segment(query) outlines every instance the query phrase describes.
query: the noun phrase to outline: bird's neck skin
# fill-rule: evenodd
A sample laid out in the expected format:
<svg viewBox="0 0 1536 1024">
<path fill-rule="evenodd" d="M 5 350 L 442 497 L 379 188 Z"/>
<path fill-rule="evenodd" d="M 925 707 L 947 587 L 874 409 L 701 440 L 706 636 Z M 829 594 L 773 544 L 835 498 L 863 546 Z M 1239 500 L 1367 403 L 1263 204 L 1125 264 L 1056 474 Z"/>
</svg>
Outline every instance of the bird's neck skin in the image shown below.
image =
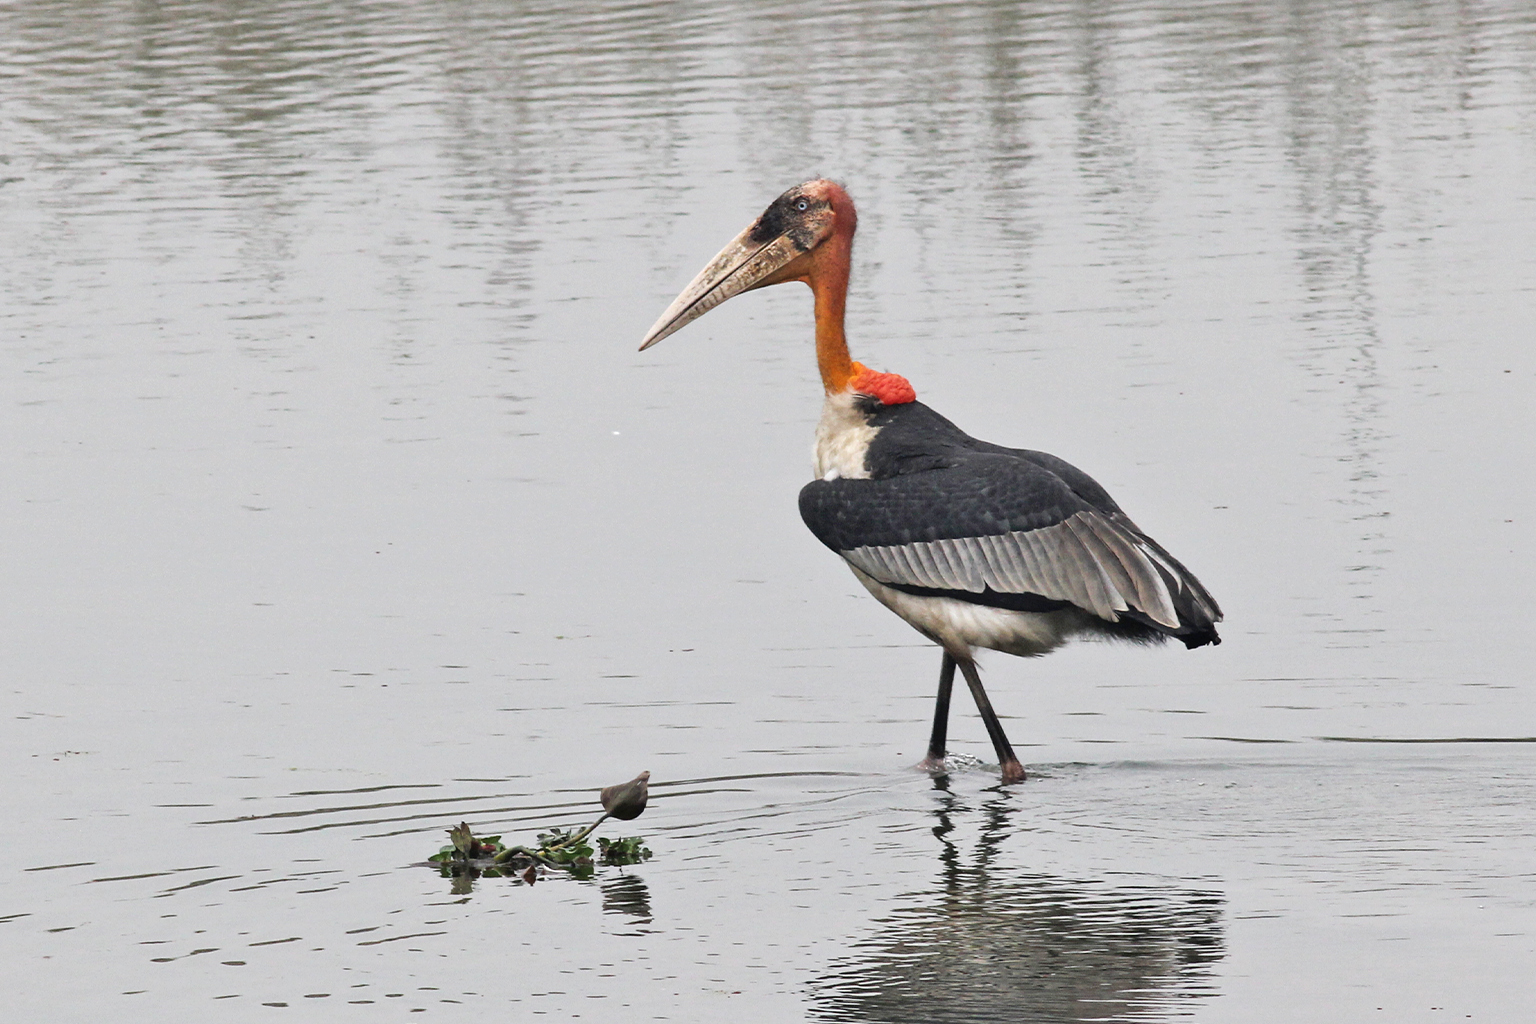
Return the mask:
<svg viewBox="0 0 1536 1024">
<path fill-rule="evenodd" d="M 819 480 L 868 478 L 865 455 L 876 430 L 868 425 L 868 416 L 855 406 L 852 382 L 857 373 L 848 349 L 844 328 L 852 234 L 837 233 L 818 250 L 807 280 L 814 293 L 816 356 L 827 398 L 817 430 L 815 449 L 815 475 Z"/>
<path fill-rule="evenodd" d="M 811 279 L 815 302 L 815 329 L 817 361 L 825 391 L 830 394 L 846 391 L 854 375 L 853 365 L 847 344 L 844 325 L 848 279 L 848 269 L 845 262 L 841 267 L 834 267 L 832 273 L 825 275 L 818 274 Z"/>
<path fill-rule="evenodd" d="M 812 251 L 811 264 L 803 277 L 816 299 L 816 364 L 822 374 L 822 385 L 829 399 L 856 392 L 877 399 L 884 405 L 899 405 L 917 398 L 906 378 L 890 373 L 877 373 L 853 361 L 848 354 L 848 338 L 843 331 L 843 320 L 848 309 L 848 274 L 854 250 L 854 233 L 860 218 L 847 194 L 837 189 L 833 199 L 837 220 L 830 237 Z"/>
<path fill-rule="evenodd" d="M 898 375 L 875 373 L 850 359 L 844 328 L 854 219 L 850 209 L 835 233 L 817 249 L 806 279 L 814 293 L 817 360 L 827 398 L 817 430 L 815 452 L 815 472 L 818 479 L 867 479 L 870 475 L 867 459 L 868 448 L 880 428 L 871 425 L 869 411 L 858 402 L 862 395 L 872 396 L 885 404 L 900 404 L 915 400 L 910 384 Z"/>
<path fill-rule="evenodd" d="M 845 314 L 850 272 L 853 229 L 853 216 L 851 210 L 841 216 L 832 236 L 816 249 L 810 271 L 805 278 L 814 294 L 816 350 L 818 364 L 825 391 L 834 394 L 846 391 L 855 374 L 845 335 Z"/>
<path fill-rule="evenodd" d="M 815 306 L 816 348 L 818 365 L 826 394 L 831 397 L 857 392 L 869 395 L 887 406 L 915 401 L 915 393 L 907 380 L 895 374 L 877 373 L 851 360 L 844 330 L 853 230 L 853 216 L 850 208 L 845 219 L 840 217 L 839 226 L 831 237 L 816 249 L 809 269 L 804 278 L 813 290 Z"/>
</svg>

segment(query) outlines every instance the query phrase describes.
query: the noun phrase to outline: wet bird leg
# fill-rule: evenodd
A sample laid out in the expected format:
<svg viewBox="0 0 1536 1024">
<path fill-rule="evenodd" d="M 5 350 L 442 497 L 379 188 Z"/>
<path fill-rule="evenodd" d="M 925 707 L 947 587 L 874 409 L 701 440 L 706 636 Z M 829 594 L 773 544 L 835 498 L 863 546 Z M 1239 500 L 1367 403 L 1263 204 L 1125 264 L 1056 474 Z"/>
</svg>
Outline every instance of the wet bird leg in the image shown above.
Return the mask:
<svg viewBox="0 0 1536 1024">
<path fill-rule="evenodd" d="M 943 654 L 943 659 L 935 708 L 934 720 L 927 755 L 919 767 L 929 770 L 941 770 L 945 759 L 950 701 L 956 665 L 955 660 L 946 650 Z"/>
<path fill-rule="evenodd" d="M 956 659 L 970 689 L 991 739 L 1000 762 L 1003 784 L 1022 782 L 1025 778 L 1025 773 L 1022 765 L 1014 753 L 981 683 L 974 660 L 969 659 Z"/>
</svg>

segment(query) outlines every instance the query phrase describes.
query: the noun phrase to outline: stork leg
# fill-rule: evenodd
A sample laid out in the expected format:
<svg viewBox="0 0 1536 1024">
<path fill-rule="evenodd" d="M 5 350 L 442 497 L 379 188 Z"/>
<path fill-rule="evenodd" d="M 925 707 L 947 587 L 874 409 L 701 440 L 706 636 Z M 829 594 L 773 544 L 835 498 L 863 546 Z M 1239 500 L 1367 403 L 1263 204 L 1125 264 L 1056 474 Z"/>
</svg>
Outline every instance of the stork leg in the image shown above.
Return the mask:
<svg viewBox="0 0 1536 1024">
<path fill-rule="evenodd" d="M 919 767 L 929 770 L 942 770 L 946 753 L 947 733 L 951 694 L 956 667 L 956 660 L 945 650 L 943 657 L 933 724 L 927 755 Z"/>
<path fill-rule="evenodd" d="M 984 690 L 974 661 L 970 659 L 956 659 L 971 691 L 999 759 L 1002 771 L 1002 780 L 1005 784 L 1024 781 L 1025 776 L 1023 766 L 1016 757 Z"/>
</svg>

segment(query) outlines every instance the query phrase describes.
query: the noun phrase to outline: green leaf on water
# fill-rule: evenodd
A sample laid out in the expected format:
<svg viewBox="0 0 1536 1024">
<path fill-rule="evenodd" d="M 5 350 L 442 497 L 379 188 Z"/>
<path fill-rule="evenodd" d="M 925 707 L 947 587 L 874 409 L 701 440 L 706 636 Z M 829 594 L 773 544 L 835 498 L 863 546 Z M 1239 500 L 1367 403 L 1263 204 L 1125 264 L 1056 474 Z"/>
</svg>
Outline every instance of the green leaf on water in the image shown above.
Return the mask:
<svg viewBox="0 0 1536 1024">
<path fill-rule="evenodd" d="M 449 829 L 448 832 L 453 848 L 468 858 L 474 840 L 472 832 L 466 821 L 461 823 L 457 826 Z"/>
<path fill-rule="evenodd" d="M 644 846 L 643 837 L 625 837 L 611 840 L 605 837 L 599 837 L 597 841 L 600 851 L 601 863 L 612 865 L 631 865 L 640 863 L 652 856 L 651 850 Z"/>
</svg>

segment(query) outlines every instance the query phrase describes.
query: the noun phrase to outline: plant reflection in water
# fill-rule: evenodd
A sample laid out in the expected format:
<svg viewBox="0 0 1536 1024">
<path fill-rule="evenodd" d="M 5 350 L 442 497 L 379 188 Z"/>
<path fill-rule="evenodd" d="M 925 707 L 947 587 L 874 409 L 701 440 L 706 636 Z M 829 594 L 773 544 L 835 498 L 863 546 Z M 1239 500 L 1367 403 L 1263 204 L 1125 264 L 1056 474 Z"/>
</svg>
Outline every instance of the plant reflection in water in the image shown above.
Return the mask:
<svg viewBox="0 0 1536 1024">
<path fill-rule="evenodd" d="M 633 874 L 622 874 L 602 880 L 602 909 L 605 914 L 619 915 L 631 919 L 636 928 L 633 932 L 620 932 L 615 934 L 628 935 L 647 934 L 650 929 L 643 927 L 651 924 L 653 918 L 648 887 L 643 879 Z"/>
</svg>

